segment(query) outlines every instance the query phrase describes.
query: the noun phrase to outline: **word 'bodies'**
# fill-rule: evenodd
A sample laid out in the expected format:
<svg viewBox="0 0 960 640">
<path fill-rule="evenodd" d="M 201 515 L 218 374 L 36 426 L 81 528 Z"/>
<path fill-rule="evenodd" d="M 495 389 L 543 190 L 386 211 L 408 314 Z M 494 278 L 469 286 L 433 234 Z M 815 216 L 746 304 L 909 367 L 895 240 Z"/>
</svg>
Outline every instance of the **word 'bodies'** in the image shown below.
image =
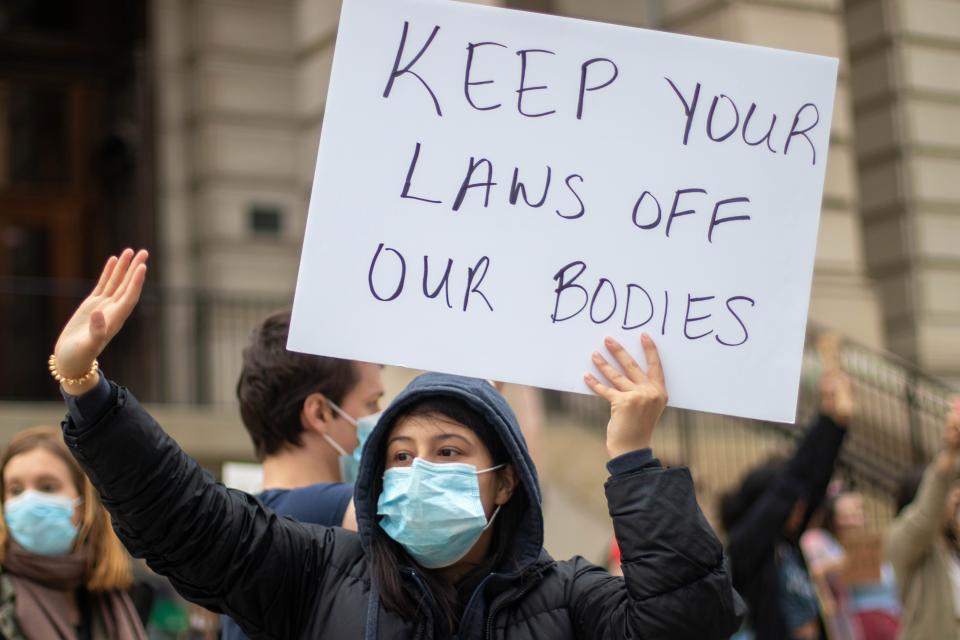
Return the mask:
<svg viewBox="0 0 960 640">
<path fill-rule="evenodd" d="M 647 331 L 659 345 L 673 406 L 784 421 L 794 418 L 837 68 L 835 59 L 440 0 L 344 0 L 298 279 L 289 347 L 297 351 L 456 373 L 586 394 L 583 376 L 606 335 L 617 337 L 642 362 L 639 334 Z"/>
</svg>

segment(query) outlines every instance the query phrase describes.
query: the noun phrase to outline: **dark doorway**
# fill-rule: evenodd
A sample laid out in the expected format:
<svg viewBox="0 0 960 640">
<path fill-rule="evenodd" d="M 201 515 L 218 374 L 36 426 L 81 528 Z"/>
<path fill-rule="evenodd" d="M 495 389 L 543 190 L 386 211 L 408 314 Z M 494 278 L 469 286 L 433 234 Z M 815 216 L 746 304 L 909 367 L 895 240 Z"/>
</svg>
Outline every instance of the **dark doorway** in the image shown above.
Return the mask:
<svg viewBox="0 0 960 640">
<path fill-rule="evenodd" d="M 0 5 L 0 400 L 52 399 L 58 393 L 46 370 L 46 361 L 60 327 L 90 287 L 106 256 L 125 245 L 154 247 L 152 104 L 146 2 L 130 0 L 4 0 Z M 116 351 L 127 360 L 137 357 L 140 371 L 148 371 L 156 355 L 139 348 L 152 323 L 149 318 L 136 317 L 122 335 L 123 344 Z"/>
</svg>

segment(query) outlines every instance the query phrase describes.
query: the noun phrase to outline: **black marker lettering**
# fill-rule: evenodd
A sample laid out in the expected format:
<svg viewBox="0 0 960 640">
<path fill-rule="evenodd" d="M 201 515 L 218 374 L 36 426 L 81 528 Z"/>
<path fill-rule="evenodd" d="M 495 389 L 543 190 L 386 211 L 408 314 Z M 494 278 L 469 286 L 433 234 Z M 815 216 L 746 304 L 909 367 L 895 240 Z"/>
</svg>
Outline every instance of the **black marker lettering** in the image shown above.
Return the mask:
<svg viewBox="0 0 960 640">
<path fill-rule="evenodd" d="M 440 282 L 432 293 L 428 289 L 429 259 L 425 254 L 423 262 L 423 274 L 422 287 L 424 295 L 430 299 L 436 298 L 442 289 L 444 291 L 445 301 L 448 308 L 452 308 L 449 295 L 449 278 L 453 264 L 453 259 L 449 257 L 444 274 L 441 278 Z"/>
<path fill-rule="evenodd" d="M 478 187 L 485 187 L 484 207 L 488 207 L 491 187 L 498 184 L 492 181 L 492 176 L 493 168 L 491 162 L 484 158 L 477 159 L 471 156 L 469 163 L 468 169 L 457 195 L 452 208 L 453 211 L 458 211 L 464 199 L 468 189 Z M 476 183 L 470 182 L 474 172 L 480 165 L 485 165 L 487 169 L 487 176 L 485 181 Z"/>
<path fill-rule="evenodd" d="M 786 140 L 783 153 L 787 155 L 791 140 L 795 136 L 802 136 L 809 143 L 812 153 L 812 164 L 816 165 L 816 149 L 813 143 L 807 135 L 819 122 L 819 109 L 812 103 L 806 103 L 798 110 L 793 121 L 790 132 Z M 813 123 L 805 129 L 799 130 L 797 128 L 802 112 L 809 107 L 813 108 L 815 115 L 815 119 Z"/>
<path fill-rule="evenodd" d="M 745 143 L 751 146 L 755 146 L 765 142 L 768 149 L 773 153 L 777 153 L 770 143 L 770 139 L 777 119 L 777 114 L 772 114 L 771 123 L 765 135 L 761 138 L 755 141 L 751 141 L 747 139 L 747 131 L 752 117 L 757 107 L 756 103 L 752 103 L 744 120 L 742 132 L 742 137 Z"/>
<path fill-rule="evenodd" d="M 727 342 L 721 339 L 719 335 L 715 336 L 716 341 L 726 346 L 738 346 L 746 343 L 749 337 L 747 329 L 744 323 L 731 305 L 735 301 L 744 301 L 749 302 L 751 307 L 755 306 L 755 301 L 749 297 L 743 296 L 735 296 L 727 299 L 726 306 L 731 315 L 737 320 L 743 332 L 743 338 L 738 342 Z"/>
<path fill-rule="evenodd" d="M 518 94 L 517 103 L 518 112 L 522 115 L 533 118 L 545 116 L 555 113 L 555 110 L 546 111 L 534 114 L 524 112 L 522 106 L 524 92 L 546 89 L 546 85 L 527 87 L 525 85 L 525 80 L 527 65 L 527 55 L 530 53 L 544 53 L 554 55 L 556 54 L 552 51 L 541 49 L 527 49 L 517 51 L 517 55 L 521 56 L 521 71 L 520 86 L 516 93 Z"/>
<path fill-rule="evenodd" d="M 401 270 L 397 286 L 393 294 L 387 297 L 383 297 L 378 294 L 374 285 L 374 270 L 382 250 L 384 250 L 384 243 L 380 243 L 372 260 L 368 274 L 368 284 L 370 291 L 375 298 L 381 301 L 391 301 L 397 298 L 403 290 L 406 270 L 405 261 L 401 253 L 393 248 L 386 247 L 386 250 L 392 252 L 399 258 Z"/>
<path fill-rule="evenodd" d="M 669 307 L 669 295 L 667 289 L 664 292 L 664 309 L 661 327 L 661 335 L 665 335 L 665 328 L 666 326 Z"/>
<path fill-rule="evenodd" d="M 748 215 L 731 216 L 723 218 L 718 218 L 718 213 L 721 206 L 729 204 L 740 203 L 748 203 L 751 201 L 746 197 L 738 197 L 721 200 L 716 203 L 711 219 L 708 232 L 708 242 L 712 243 L 712 237 L 715 227 L 722 223 L 740 220 L 749 220 L 752 218 Z"/>
<path fill-rule="evenodd" d="M 599 280 L 592 297 L 589 314 L 591 321 L 597 324 L 602 324 L 611 318 L 616 311 L 617 305 L 617 297 L 615 288 L 611 281 L 602 277 Z M 612 305 L 609 312 L 606 316 L 599 320 L 594 316 L 594 311 L 599 295 L 604 284 L 608 285 L 612 296 Z"/>
<path fill-rule="evenodd" d="M 412 179 L 421 149 L 421 143 L 417 142 L 416 144 L 414 153 L 407 172 L 403 189 L 401 193 L 401 198 L 408 198 L 430 203 L 440 203 L 441 201 L 409 195 Z"/>
<path fill-rule="evenodd" d="M 657 198 L 650 191 L 644 191 L 634 205 L 632 216 L 632 220 L 634 225 L 642 229 L 653 229 L 661 222 L 662 214 L 662 208 Z M 648 195 L 656 207 L 656 217 L 653 222 L 646 224 L 640 224 L 637 219 L 641 204 Z"/>
<path fill-rule="evenodd" d="M 692 100 L 688 103 L 681 92 L 674 83 L 670 79 L 665 77 L 665 78 L 672 88 L 683 105 L 686 121 L 683 139 L 683 144 L 687 146 L 688 139 L 699 97 L 701 86 L 699 82 L 696 85 Z"/>
<path fill-rule="evenodd" d="M 547 165 L 547 171 L 542 196 L 536 203 L 532 203 L 527 197 L 526 185 L 519 181 L 519 168 L 515 168 L 511 184 L 509 199 L 510 204 L 515 205 L 521 195 L 525 203 L 532 208 L 539 208 L 545 203 L 549 190 L 552 172 L 551 167 Z"/>
<path fill-rule="evenodd" d="M 469 43 L 467 47 L 467 58 L 464 83 L 464 94 L 469 104 L 475 109 L 480 111 L 484 111 L 496 109 L 500 107 L 500 103 L 482 107 L 477 105 L 473 100 L 470 94 L 470 87 L 479 85 L 492 84 L 494 80 L 472 81 L 469 79 L 474 58 L 475 49 L 484 46 L 497 46 L 506 49 L 505 45 L 495 42 L 480 42 L 478 43 Z"/>
<path fill-rule="evenodd" d="M 417 78 L 426 89 L 430 95 L 434 104 L 437 115 L 442 117 L 442 112 L 438 99 L 426 81 L 418 74 L 411 69 L 422 56 L 430 45 L 440 29 L 439 25 L 435 26 L 427 40 L 413 59 L 402 69 L 400 69 L 401 61 L 409 27 L 409 22 L 405 20 L 400 42 L 394 64 L 383 94 L 383 98 L 388 98 L 393 86 L 394 80 L 400 76 L 408 73 Z"/>
<path fill-rule="evenodd" d="M 583 201 L 570 183 L 572 179 L 577 178 L 582 184 L 583 180 L 583 177 L 577 174 L 570 174 L 565 180 L 565 184 L 569 190 L 578 201 L 580 208 L 577 213 L 570 215 L 566 215 L 555 209 L 557 215 L 565 219 L 576 219 L 582 217 L 585 212 L 585 207 Z"/>
<path fill-rule="evenodd" d="M 720 96 L 715 96 L 712 101 L 708 114 L 707 123 L 707 134 L 710 139 L 716 142 L 721 142 L 727 139 L 734 134 L 739 126 L 740 120 L 739 112 L 734 101 L 722 93 Z M 735 117 L 734 122 L 730 129 L 724 134 L 719 137 L 714 137 L 713 132 L 713 122 L 716 109 L 720 98 L 726 99 L 732 107 Z"/>
<path fill-rule="evenodd" d="M 670 214 L 668 218 L 666 229 L 666 237 L 669 237 L 672 224 L 674 218 L 692 214 L 696 211 L 693 209 L 678 211 L 677 208 L 681 195 L 689 193 L 701 193 L 706 194 L 705 189 L 695 188 L 677 190 L 675 196 Z"/>
<path fill-rule="evenodd" d="M 708 314 L 696 317 L 690 317 L 690 312 L 692 304 L 699 302 L 708 301 L 714 299 L 716 296 L 697 297 L 693 297 L 688 294 L 687 310 L 686 311 L 684 323 L 684 333 L 685 337 L 691 340 L 694 340 L 702 338 L 713 333 L 713 329 L 710 330 L 700 335 L 692 336 L 688 333 L 687 328 L 690 323 L 704 320 L 709 318 L 713 315 L 708 313 Z"/>
<path fill-rule="evenodd" d="M 475 293 L 483 299 L 491 312 L 493 308 L 486 296 L 479 289 L 487 273 L 490 263 L 488 256 L 482 256 L 473 268 L 468 268 L 467 286 L 463 304 L 463 311 L 466 312 L 471 294 Z M 474 278 L 479 273 L 480 275 L 474 284 Z M 482 267 L 482 273 L 479 271 Z"/>
<path fill-rule="evenodd" d="M 631 283 L 627 285 L 627 293 L 626 308 L 622 328 L 625 330 L 633 330 L 641 327 L 647 324 L 654 316 L 654 307 L 651 297 L 644 287 Z M 646 298 L 649 308 L 649 314 L 646 319 L 641 322 L 631 325 L 628 324 L 632 299 L 632 293 L 635 289 L 641 291 Z"/>
<path fill-rule="evenodd" d="M 613 61 L 607 58 L 594 58 L 583 63 L 581 67 L 581 73 L 577 112 L 577 120 L 582 119 L 583 108 L 585 92 L 590 91 L 595 91 L 606 87 L 613 83 L 618 76 L 618 67 Z M 600 62 L 607 62 L 612 68 L 612 75 L 602 83 L 588 87 L 586 85 L 589 66 Z"/>
<path fill-rule="evenodd" d="M 555 291 L 556 295 L 554 312 L 550 316 L 553 323 L 561 322 L 573 318 L 583 311 L 586 307 L 589 301 L 589 296 L 586 289 L 580 285 L 574 283 L 581 276 L 586 269 L 586 264 L 581 261 L 574 261 L 561 268 L 553 277 L 557 284 Z M 573 288 L 579 290 L 582 295 L 583 301 L 579 309 L 575 312 L 567 316 L 562 318 L 558 316 L 561 295 L 566 290 Z M 565 280 L 567 271 L 571 269 L 577 269 L 570 281 Z"/>
</svg>

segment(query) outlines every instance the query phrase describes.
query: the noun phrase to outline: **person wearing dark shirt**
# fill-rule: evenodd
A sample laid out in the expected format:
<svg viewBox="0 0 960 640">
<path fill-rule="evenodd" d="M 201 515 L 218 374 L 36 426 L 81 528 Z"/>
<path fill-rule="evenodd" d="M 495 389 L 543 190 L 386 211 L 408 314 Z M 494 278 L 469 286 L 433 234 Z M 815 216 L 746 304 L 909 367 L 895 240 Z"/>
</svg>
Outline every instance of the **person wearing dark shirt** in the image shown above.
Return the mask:
<svg viewBox="0 0 960 640">
<path fill-rule="evenodd" d="M 270 315 L 253 332 L 250 343 L 243 353 L 243 364 L 237 387 L 241 416 L 263 468 L 263 492 L 256 496 L 278 515 L 290 517 L 301 522 L 357 530 L 356 519 L 352 501 L 354 480 L 363 439 L 375 425 L 383 392 L 379 365 L 287 351 L 286 346 L 291 314 L 286 309 Z M 240 640 L 246 637 L 232 619 L 223 617 L 222 640 Z"/>
<path fill-rule="evenodd" d="M 299 521 L 332 526 L 341 526 L 352 498 L 353 486 L 347 483 L 318 483 L 295 489 L 270 489 L 257 494 L 265 506 L 282 515 L 287 516 Z"/>
<path fill-rule="evenodd" d="M 799 546 L 799 539 L 824 498 L 854 407 L 854 400 L 849 379 L 838 370 L 825 375 L 821 382 L 820 412 L 788 460 L 774 459 L 748 472 L 738 488 L 724 496 L 721 506 L 721 518 L 725 530 L 734 586 L 742 594 L 750 609 L 749 624 L 757 640 L 821 640 L 825 637 L 814 587 Z"/>
</svg>

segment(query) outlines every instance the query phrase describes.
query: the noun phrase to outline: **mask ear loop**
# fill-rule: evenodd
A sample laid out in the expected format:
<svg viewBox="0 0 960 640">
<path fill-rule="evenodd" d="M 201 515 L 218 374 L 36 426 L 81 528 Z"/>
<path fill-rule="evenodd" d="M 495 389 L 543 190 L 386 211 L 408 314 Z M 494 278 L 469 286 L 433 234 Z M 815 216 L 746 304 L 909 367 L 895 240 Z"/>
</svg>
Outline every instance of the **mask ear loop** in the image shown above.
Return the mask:
<svg viewBox="0 0 960 640">
<path fill-rule="evenodd" d="M 493 524 L 494 520 L 500 511 L 503 505 L 498 505 L 485 526 L 482 531 L 484 531 L 490 527 Z M 478 475 L 481 474 L 498 470 L 503 468 L 507 466 L 506 462 L 501 464 L 482 470 L 476 472 Z"/>
<path fill-rule="evenodd" d="M 501 464 L 485 469 L 477 471 L 476 474 L 481 474 L 490 472 L 498 470 L 507 466 L 506 462 Z"/>
<path fill-rule="evenodd" d="M 338 416 L 345 420 L 357 428 L 359 427 L 357 420 L 348 414 L 344 411 L 335 403 L 328 399 L 326 401 Z"/>
<path fill-rule="evenodd" d="M 326 401 L 337 415 L 351 424 L 356 428 L 358 428 L 358 423 L 354 418 L 342 410 L 337 404 L 327 398 Z M 322 436 L 331 447 L 341 456 L 349 456 L 346 450 L 326 433 L 323 433 Z"/>
<path fill-rule="evenodd" d="M 503 505 L 498 505 L 485 526 L 482 531 L 487 530 L 493 523 L 496 517 L 500 511 Z"/>
</svg>

